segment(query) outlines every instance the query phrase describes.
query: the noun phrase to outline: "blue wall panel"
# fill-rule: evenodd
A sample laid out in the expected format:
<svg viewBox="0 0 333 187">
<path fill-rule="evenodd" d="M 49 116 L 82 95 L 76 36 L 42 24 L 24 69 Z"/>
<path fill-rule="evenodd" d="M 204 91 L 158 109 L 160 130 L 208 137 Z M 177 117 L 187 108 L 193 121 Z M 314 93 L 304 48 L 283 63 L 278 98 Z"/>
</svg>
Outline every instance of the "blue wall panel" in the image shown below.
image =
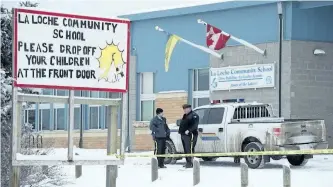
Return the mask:
<svg viewBox="0 0 333 187">
<path fill-rule="evenodd" d="M 319 41 L 324 42 L 333 42 L 333 26 L 332 22 L 333 16 L 333 6 L 327 6 L 312 8 L 305 9 L 302 3 L 297 3 L 293 3 L 292 18 L 292 39 L 295 40 Z"/>
<path fill-rule="evenodd" d="M 188 90 L 188 69 L 209 67 L 209 55 L 206 53 L 181 42 L 177 44 L 171 58 L 169 71 L 167 74 L 164 70 L 164 60 L 165 46 L 167 39 L 167 35 L 157 31 L 153 28 L 157 25 L 166 30 L 172 33 L 177 34 L 185 39 L 200 45 L 205 45 L 205 26 L 198 24 L 197 19 L 202 19 L 238 37 L 246 40 L 252 43 L 260 43 L 277 41 L 278 37 L 278 20 L 276 3 L 257 6 L 219 11 L 208 12 L 197 14 L 190 14 L 186 15 L 136 21 L 132 22 L 132 48 L 136 48 L 137 62 L 137 72 L 156 72 L 156 92 L 175 90 Z M 234 45 L 238 44 L 230 40 L 227 45 Z"/>
</svg>

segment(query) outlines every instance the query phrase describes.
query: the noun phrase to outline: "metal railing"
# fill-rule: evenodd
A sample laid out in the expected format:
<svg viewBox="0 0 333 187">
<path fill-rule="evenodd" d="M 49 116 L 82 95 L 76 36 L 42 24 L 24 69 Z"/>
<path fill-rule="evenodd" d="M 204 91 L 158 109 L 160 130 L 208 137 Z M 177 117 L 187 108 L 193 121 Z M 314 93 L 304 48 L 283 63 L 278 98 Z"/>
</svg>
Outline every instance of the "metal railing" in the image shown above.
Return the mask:
<svg viewBox="0 0 333 187">
<path fill-rule="evenodd" d="M 32 134 L 26 139 L 28 139 L 27 141 L 29 148 L 43 148 L 43 139 L 42 135 L 38 134 L 36 135 Z"/>
</svg>

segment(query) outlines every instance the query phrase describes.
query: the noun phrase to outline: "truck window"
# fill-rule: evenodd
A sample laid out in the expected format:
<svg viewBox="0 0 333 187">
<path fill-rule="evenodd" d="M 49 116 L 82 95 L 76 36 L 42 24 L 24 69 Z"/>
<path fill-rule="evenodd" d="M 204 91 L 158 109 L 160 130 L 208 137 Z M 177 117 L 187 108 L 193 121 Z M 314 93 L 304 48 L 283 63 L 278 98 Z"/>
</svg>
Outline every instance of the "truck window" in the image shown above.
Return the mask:
<svg viewBox="0 0 333 187">
<path fill-rule="evenodd" d="M 271 115 L 266 105 L 259 105 L 255 106 L 251 105 L 252 106 L 241 106 L 235 109 L 235 110 L 234 114 L 233 119 L 243 119 L 256 118 L 267 117 L 271 117 Z"/>
<path fill-rule="evenodd" d="M 208 116 L 208 124 L 221 124 L 223 119 L 224 112 L 224 108 L 211 108 Z"/>
<path fill-rule="evenodd" d="M 208 118 L 209 109 L 204 108 L 202 109 L 198 109 L 193 111 L 199 116 L 199 124 L 207 124 L 207 118 L 208 120 L 207 116 Z"/>
</svg>

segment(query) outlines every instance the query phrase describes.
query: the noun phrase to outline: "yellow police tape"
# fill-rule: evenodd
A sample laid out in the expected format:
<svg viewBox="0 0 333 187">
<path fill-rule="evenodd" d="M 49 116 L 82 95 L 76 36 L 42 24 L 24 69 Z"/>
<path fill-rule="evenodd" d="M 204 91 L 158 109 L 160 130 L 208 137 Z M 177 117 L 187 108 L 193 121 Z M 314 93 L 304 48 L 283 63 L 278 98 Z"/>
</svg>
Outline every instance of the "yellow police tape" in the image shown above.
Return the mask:
<svg viewBox="0 0 333 187">
<path fill-rule="evenodd" d="M 240 152 L 220 153 L 204 153 L 184 154 L 166 154 L 162 155 L 144 154 L 127 154 L 123 155 L 115 154 L 107 154 L 110 156 L 116 156 L 117 158 L 136 157 L 169 157 L 173 158 L 188 157 L 229 157 L 244 156 L 251 155 L 249 156 L 260 155 L 301 155 L 305 154 L 305 155 L 326 154 L 333 154 L 333 149 L 319 149 L 315 150 L 296 150 L 276 151 L 268 151 L 248 152 Z"/>
</svg>

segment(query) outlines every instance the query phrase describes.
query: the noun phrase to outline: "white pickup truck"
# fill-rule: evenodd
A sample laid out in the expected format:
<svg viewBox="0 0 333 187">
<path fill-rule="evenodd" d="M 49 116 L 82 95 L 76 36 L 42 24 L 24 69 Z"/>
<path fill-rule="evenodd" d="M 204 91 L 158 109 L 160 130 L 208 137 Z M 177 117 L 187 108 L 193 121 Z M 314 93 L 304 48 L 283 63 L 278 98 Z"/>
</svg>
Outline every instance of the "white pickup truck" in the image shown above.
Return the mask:
<svg viewBox="0 0 333 187">
<path fill-rule="evenodd" d="M 290 150 L 321 149 L 327 149 L 328 145 L 326 138 L 326 130 L 324 120 L 302 119 L 295 119 L 287 120 L 273 116 L 272 108 L 269 104 L 255 103 L 250 103 L 240 102 L 236 99 L 208 105 L 197 107 L 193 110 L 200 116 L 199 127 L 199 133 L 197 143 L 195 149 L 195 153 L 213 153 L 236 152 L 267 151 Z M 180 120 L 177 120 L 177 124 L 169 124 L 171 132 L 170 138 L 167 142 L 167 154 L 184 153 L 180 136 L 178 133 L 178 127 Z M 263 167 L 265 163 L 270 162 L 270 159 L 277 160 L 281 159 L 283 155 L 275 156 L 245 156 L 244 159 L 248 166 L 253 169 Z M 290 164 L 296 166 L 301 166 L 306 164 L 308 160 L 314 156 L 311 155 L 291 155 L 286 157 Z M 165 158 L 165 164 L 175 164 L 180 158 Z M 203 157 L 203 161 L 213 161 L 217 158 L 209 157 Z M 235 157 L 234 162 L 240 162 L 240 157 Z"/>
</svg>

